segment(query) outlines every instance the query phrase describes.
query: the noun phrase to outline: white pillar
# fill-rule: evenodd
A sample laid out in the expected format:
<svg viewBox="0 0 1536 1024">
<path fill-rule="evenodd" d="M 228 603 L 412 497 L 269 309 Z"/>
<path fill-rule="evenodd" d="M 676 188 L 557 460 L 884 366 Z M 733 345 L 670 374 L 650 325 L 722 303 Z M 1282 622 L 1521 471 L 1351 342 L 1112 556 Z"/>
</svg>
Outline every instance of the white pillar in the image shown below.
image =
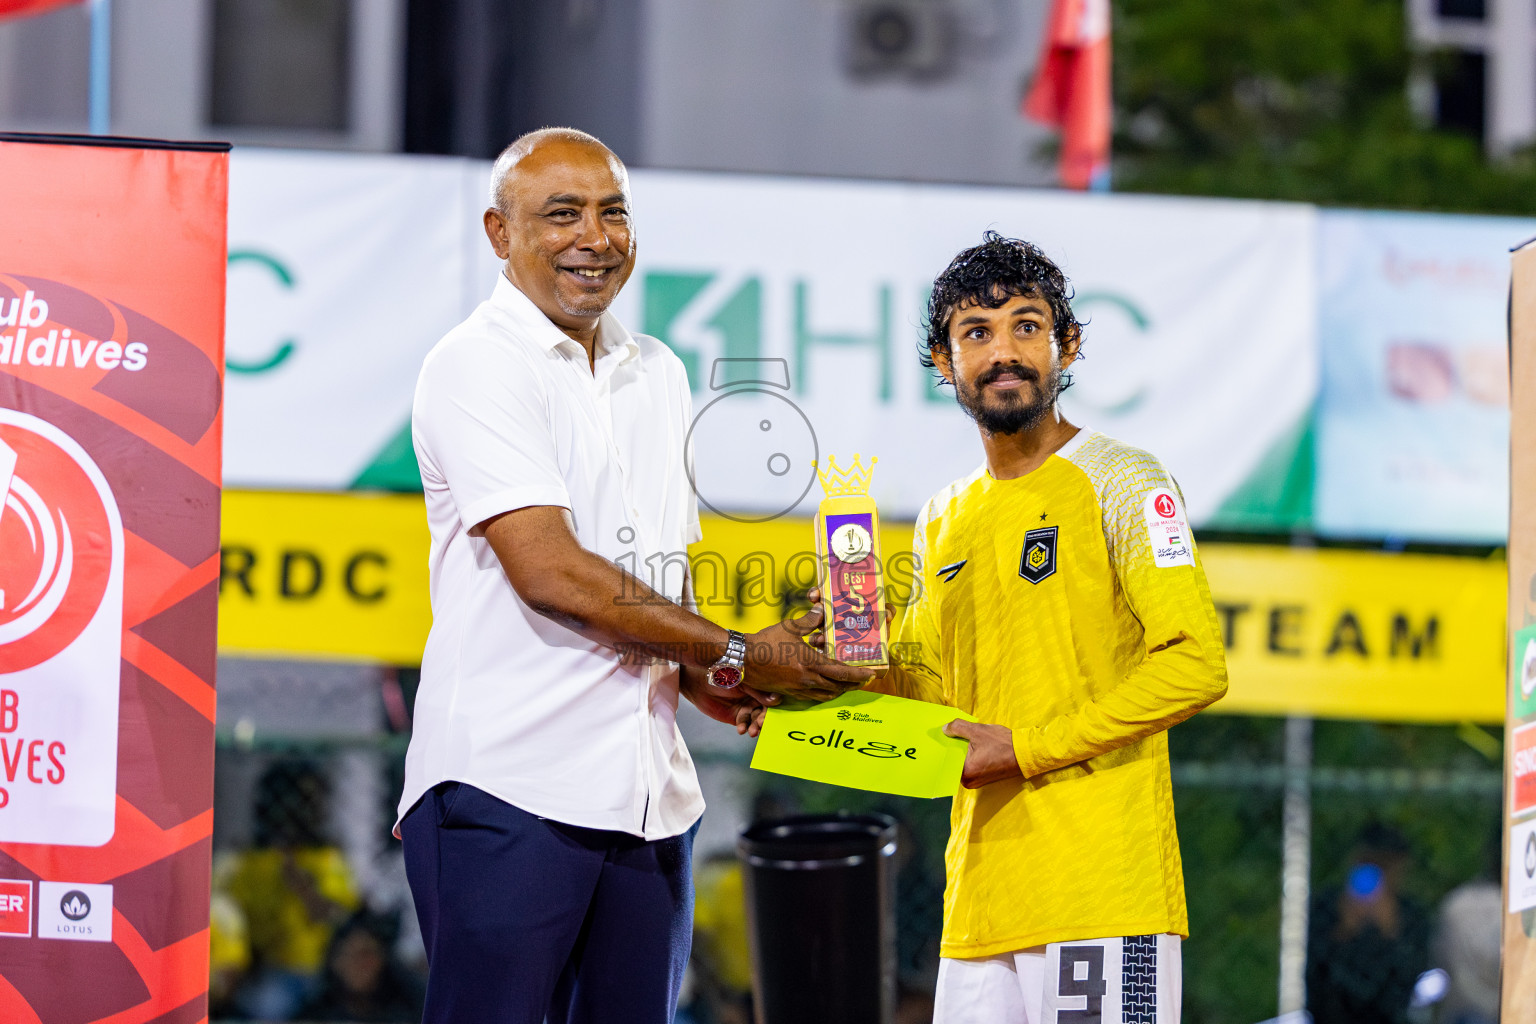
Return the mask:
<svg viewBox="0 0 1536 1024">
<path fill-rule="evenodd" d="M 1313 722 L 1308 717 L 1290 716 L 1285 723 L 1285 785 L 1283 802 L 1279 990 L 1278 1014 L 1283 1015 L 1304 1010 L 1306 1001 L 1305 983 L 1310 895 L 1310 852 L 1312 821 L 1310 782 Z"/>
<path fill-rule="evenodd" d="M 405 0 L 353 0 L 352 13 L 349 128 L 352 148 L 391 153 L 399 148 L 404 125 L 404 104 Z"/>
<path fill-rule="evenodd" d="M 383 789 L 383 766 L 381 752 L 365 747 L 344 749 L 334 756 L 330 773 L 330 812 L 333 840 L 342 850 L 352 870 L 360 892 L 366 897 L 372 893 L 378 880 L 378 868 L 386 849 L 380 820 L 387 806 Z"/>
<path fill-rule="evenodd" d="M 1489 154 L 1498 156 L 1536 140 L 1536 0 L 1488 0 L 1487 118 L 1485 140 Z"/>
<path fill-rule="evenodd" d="M 89 131 L 96 136 L 109 134 L 111 122 L 111 62 L 112 40 L 111 18 L 112 10 L 111 0 L 92 0 L 90 8 Z"/>
</svg>

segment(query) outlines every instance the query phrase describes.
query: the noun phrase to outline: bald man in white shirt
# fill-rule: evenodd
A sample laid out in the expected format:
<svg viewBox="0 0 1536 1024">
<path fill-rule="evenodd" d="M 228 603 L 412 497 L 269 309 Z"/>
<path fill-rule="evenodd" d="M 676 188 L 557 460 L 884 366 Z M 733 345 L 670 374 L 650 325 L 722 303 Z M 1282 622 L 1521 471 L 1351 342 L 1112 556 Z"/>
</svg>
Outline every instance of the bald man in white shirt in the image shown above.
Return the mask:
<svg viewBox="0 0 1536 1024">
<path fill-rule="evenodd" d="M 670 1023 L 691 939 L 691 844 L 704 801 L 675 717 L 680 693 L 716 719 L 753 729 L 752 710 L 782 694 L 825 699 L 870 674 L 826 659 L 799 640 L 819 626 L 819 611 L 743 637 L 692 613 L 686 572 L 642 581 L 628 572 L 660 571 L 699 536 L 697 505 L 685 468 L 692 399 L 682 362 L 656 339 L 630 334 L 607 310 L 633 268 L 635 246 L 627 171 L 596 138 L 568 129 L 546 129 L 518 139 L 496 162 L 484 228 L 504 268 L 489 299 L 432 349 L 419 379 L 411 423 L 431 527 L 430 581 L 434 620 L 424 657 L 398 827 L 429 958 L 426 1021 L 436 1024 Z"/>
</svg>

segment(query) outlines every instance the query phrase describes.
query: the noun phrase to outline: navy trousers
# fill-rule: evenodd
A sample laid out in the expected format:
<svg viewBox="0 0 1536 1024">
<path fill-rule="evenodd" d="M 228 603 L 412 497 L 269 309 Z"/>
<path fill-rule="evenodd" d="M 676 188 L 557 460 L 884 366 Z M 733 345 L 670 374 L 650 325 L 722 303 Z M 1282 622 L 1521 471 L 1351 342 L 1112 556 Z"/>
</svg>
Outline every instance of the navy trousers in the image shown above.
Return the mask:
<svg viewBox="0 0 1536 1024">
<path fill-rule="evenodd" d="M 691 944 L 693 905 L 691 854 L 696 825 L 683 835 L 651 842 L 624 833 L 577 827 L 535 816 L 471 786 L 449 782 L 431 789 L 402 821 L 405 863 L 430 965 L 424 1024 L 633 1024 L 671 1024 Z"/>
</svg>

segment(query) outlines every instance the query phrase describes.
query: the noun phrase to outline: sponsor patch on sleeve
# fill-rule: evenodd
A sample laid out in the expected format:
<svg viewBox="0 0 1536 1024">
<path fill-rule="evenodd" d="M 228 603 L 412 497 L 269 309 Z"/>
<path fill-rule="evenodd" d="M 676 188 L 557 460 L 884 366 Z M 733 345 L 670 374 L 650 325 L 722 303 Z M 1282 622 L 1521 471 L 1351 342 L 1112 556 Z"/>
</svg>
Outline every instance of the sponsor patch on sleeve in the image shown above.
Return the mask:
<svg viewBox="0 0 1536 1024">
<path fill-rule="evenodd" d="M 1147 493 L 1144 514 L 1155 564 L 1158 568 L 1194 564 L 1192 538 L 1184 511 L 1176 495 L 1170 489 L 1160 488 Z"/>
</svg>

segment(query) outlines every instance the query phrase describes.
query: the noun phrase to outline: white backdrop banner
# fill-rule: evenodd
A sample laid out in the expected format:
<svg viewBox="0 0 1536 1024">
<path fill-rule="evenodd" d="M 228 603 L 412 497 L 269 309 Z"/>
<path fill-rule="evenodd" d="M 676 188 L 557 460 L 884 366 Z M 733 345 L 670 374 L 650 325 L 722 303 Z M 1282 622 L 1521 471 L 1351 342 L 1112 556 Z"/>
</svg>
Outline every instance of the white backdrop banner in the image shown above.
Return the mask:
<svg viewBox="0 0 1536 1024">
<path fill-rule="evenodd" d="M 1317 388 L 1313 251 L 1315 211 L 1303 206 L 1032 191 L 669 173 L 634 174 L 640 267 L 615 307 L 626 323 L 664 339 L 687 360 L 696 391 L 698 491 L 714 510 L 770 514 L 791 508 L 814 480 L 806 453 L 879 455 L 874 494 L 887 515 L 912 516 L 933 492 L 981 464 L 977 429 L 917 362 L 922 317 L 932 280 L 959 250 L 979 242 L 986 228 L 1035 242 L 1060 264 L 1076 288 L 1078 316 L 1089 321 L 1075 385 L 1063 399 L 1069 418 L 1153 451 L 1178 477 L 1196 523 L 1209 523 L 1261 468 L 1266 455 L 1306 421 Z M 772 360 L 752 374 L 744 358 Z M 731 385 L 741 374 L 766 383 Z"/>
<path fill-rule="evenodd" d="M 473 167 L 461 159 L 304 153 L 241 149 L 231 160 L 226 357 L 225 479 L 229 486 L 342 490 L 350 485 L 408 420 L 415 379 L 425 352 L 475 304 L 465 286 L 467 232 L 477 228 L 483 203 L 469 201 L 468 179 Z"/>
<path fill-rule="evenodd" d="M 980 464 L 976 428 L 916 361 L 923 310 L 933 276 L 988 228 L 1034 241 L 1062 265 L 1077 291 L 1076 310 L 1089 324 L 1075 385 L 1063 399 L 1070 418 L 1157 453 L 1180 481 L 1196 524 L 1233 519 L 1259 527 L 1275 510 L 1245 497 L 1268 476 L 1287 472 L 1316 395 L 1315 210 L 1299 205 L 649 171 L 633 172 L 640 264 L 614 309 L 629 328 L 661 337 L 686 360 L 695 391 L 697 487 L 707 507 L 752 520 L 815 507 L 813 460 L 826 454 L 879 456 L 875 494 L 887 516 L 910 517 L 936 489 Z M 409 397 L 424 352 L 490 291 L 497 268 L 481 230 L 488 164 L 442 159 L 236 151 L 231 183 L 227 480 L 231 486 L 327 488 L 407 478 Z"/>
<path fill-rule="evenodd" d="M 1318 413 L 1316 523 L 1319 532 L 1347 536 L 1501 543 L 1508 531 L 1508 390 L 1506 320 L 1510 248 L 1536 234 L 1536 221 L 1504 218 L 1341 211 L 1323 211 L 1320 224 L 1320 338 L 1324 375 Z"/>
</svg>

